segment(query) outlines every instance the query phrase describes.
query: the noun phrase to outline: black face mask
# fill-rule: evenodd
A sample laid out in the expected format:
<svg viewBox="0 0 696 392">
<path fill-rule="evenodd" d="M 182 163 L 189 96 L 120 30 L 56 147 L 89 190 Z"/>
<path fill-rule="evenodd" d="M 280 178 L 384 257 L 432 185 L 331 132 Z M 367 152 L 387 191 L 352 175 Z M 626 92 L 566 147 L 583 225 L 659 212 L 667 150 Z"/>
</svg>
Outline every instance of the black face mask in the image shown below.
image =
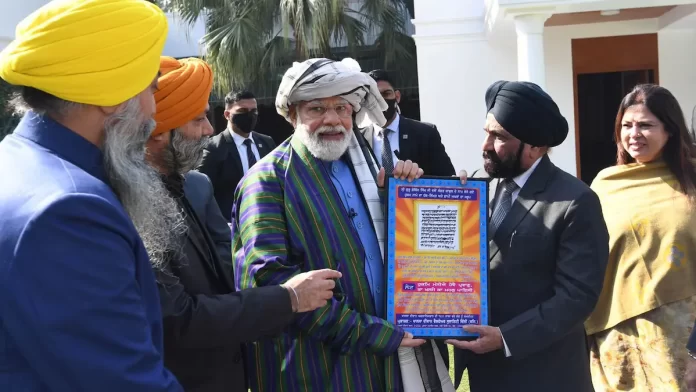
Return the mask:
<svg viewBox="0 0 696 392">
<path fill-rule="evenodd" d="M 388 109 L 385 111 L 383 113 L 387 121 L 389 121 L 394 117 L 396 110 L 396 106 L 397 102 L 396 99 L 385 99 L 385 100 L 388 105 Z"/>
<path fill-rule="evenodd" d="M 247 134 L 254 130 L 257 122 L 258 116 L 257 112 L 247 112 L 243 113 L 232 114 L 230 120 L 233 125 L 240 131 Z"/>
</svg>

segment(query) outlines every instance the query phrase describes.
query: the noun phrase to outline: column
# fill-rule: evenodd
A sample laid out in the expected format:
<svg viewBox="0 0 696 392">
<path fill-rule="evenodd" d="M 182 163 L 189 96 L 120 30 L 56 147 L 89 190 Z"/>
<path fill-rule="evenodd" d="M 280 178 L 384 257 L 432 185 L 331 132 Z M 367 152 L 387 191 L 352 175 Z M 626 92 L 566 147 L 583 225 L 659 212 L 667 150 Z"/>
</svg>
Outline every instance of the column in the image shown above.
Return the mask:
<svg viewBox="0 0 696 392">
<path fill-rule="evenodd" d="M 515 80 L 516 66 L 514 40 L 514 32 L 496 42 L 492 42 L 487 35 L 485 0 L 415 0 L 415 17 L 417 57 L 421 120 L 433 123 L 437 126 L 447 152 L 456 170 L 465 169 L 470 173 L 482 166 L 481 145 L 484 139 L 483 127 L 486 119 L 485 92 L 490 84 L 500 79 Z"/>
<path fill-rule="evenodd" d="M 543 14 L 528 14 L 518 15 L 514 17 L 517 36 L 518 81 L 529 81 L 537 84 L 543 89 L 545 89 L 545 63 L 543 33 L 545 21 L 552 15 L 548 13 Z"/>
</svg>

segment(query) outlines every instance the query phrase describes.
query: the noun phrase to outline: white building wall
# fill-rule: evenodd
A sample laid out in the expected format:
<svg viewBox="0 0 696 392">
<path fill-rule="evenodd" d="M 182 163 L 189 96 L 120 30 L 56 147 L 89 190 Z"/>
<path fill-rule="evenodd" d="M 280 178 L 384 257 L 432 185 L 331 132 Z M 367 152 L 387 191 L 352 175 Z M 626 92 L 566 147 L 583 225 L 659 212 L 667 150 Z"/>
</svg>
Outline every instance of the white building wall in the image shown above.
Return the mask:
<svg viewBox="0 0 696 392">
<path fill-rule="evenodd" d="M 696 105 L 696 49 L 696 25 L 692 29 L 663 29 L 658 32 L 658 51 L 660 71 L 660 85 L 670 90 L 679 102 L 686 117 L 687 125 L 691 127 L 693 110 Z"/>
<path fill-rule="evenodd" d="M 457 170 L 465 169 L 469 172 L 482 167 L 481 145 L 484 139 L 483 126 L 485 122 L 486 110 L 484 98 L 486 89 L 491 83 L 501 79 L 515 80 L 517 75 L 516 56 L 516 41 L 490 39 L 485 33 L 483 0 L 440 0 L 435 7 L 431 0 L 416 0 L 415 38 L 417 47 L 421 119 L 437 125 L 448 154 Z"/>
<path fill-rule="evenodd" d="M 16 25 L 28 15 L 48 2 L 48 0 L 0 0 L 0 50 L 4 49 L 14 38 Z"/>
</svg>

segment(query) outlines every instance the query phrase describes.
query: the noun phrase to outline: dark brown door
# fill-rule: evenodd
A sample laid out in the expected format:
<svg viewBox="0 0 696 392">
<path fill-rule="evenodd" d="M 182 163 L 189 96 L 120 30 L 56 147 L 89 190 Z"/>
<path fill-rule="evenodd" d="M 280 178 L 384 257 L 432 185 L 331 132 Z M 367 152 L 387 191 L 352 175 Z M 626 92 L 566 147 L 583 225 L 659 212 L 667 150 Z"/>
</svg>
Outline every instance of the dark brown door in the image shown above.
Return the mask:
<svg viewBox="0 0 696 392">
<path fill-rule="evenodd" d="M 645 83 L 658 83 L 657 34 L 636 35 L 572 40 L 572 47 L 575 101 L 576 152 L 577 176 L 589 185 L 599 171 L 614 164 L 616 160 L 616 147 L 613 134 L 616 115 L 622 98 L 638 84 Z"/>
</svg>

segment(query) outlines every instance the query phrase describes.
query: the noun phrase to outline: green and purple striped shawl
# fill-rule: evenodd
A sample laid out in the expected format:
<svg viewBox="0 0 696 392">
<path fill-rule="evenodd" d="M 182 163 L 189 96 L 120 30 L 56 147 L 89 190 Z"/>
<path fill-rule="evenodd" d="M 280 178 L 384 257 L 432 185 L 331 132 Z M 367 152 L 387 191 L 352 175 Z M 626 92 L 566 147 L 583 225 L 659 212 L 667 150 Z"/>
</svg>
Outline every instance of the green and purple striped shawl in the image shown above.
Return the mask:
<svg viewBox="0 0 696 392">
<path fill-rule="evenodd" d="M 335 189 L 324 169 L 301 143 L 291 138 L 256 164 L 247 174 L 237 189 L 232 224 L 235 278 L 238 289 L 281 284 L 299 272 L 327 268 L 339 270 L 343 275 L 337 284 L 334 297 L 327 305 L 315 311 L 298 315 L 293 323 L 281 335 L 251 343 L 247 349 L 247 367 L 252 391 L 274 392 L 307 391 L 402 391 L 396 351 L 404 334 L 403 330 L 375 316 L 375 309 L 365 272 L 364 250 Z"/>
</svg>

